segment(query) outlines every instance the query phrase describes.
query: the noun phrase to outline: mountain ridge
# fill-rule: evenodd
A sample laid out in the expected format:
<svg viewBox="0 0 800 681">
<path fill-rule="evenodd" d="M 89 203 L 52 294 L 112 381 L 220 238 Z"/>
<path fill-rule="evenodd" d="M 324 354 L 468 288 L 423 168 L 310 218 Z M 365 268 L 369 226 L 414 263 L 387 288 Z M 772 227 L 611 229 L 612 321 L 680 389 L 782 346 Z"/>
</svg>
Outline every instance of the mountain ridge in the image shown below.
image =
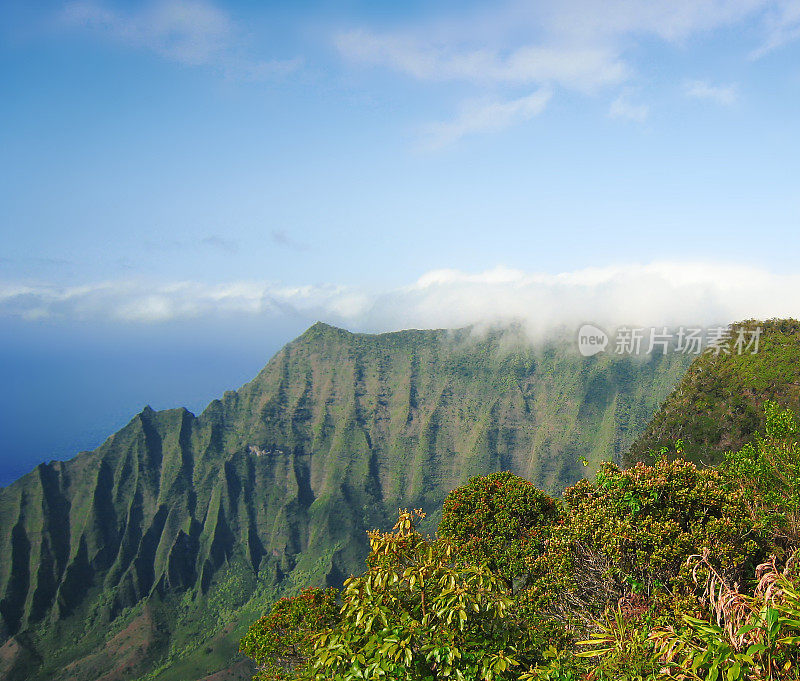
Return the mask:
<svg viewBox="0 0 800 681">
<path fill-rule="evenodd" d="M 672 448 L 679 439 L 682 443 L 682 456 L 701 464 L 710 465 L 718 463 L 726 451 L 737 450 L 752 439 L 765 426 L 764 401 L 771 400 L 800 414 L 800 321 L 792 319 L 747 320 L 730 325 L 730 336 L 735 339 L 741 331 L 749 337 L 757 331 L 760 344 L 757 352 L 706 352 L 695 360 L 655 414 L 645 430 L 634 442 L 629 453 L 624 458 L 624 463 L 631 464 L 638 460 L 649 460 L 663 448 Z"/>
<path fill-rule="evenodd" d="M 94 451 L 81 453 L 69 461 L 44 464 L 0 492 L 0 552 L 11 559 L 0 563 L 0 635 L 19 646 L 13 662 L 0 667 L 0 679 L 118 678 L 123 679 L 196 679 L 232 663 L 237 635 L 277 597 L 307 583 L 338 584 L 364 563 L 366 530 L 385 526 L 399 506 L 438 508 L 448 491 L 472 476 L 508 468 L 555 492 L 584 475 L 581 455 L 594 465 L 604 458 L 618 458 L 683 373 L 688 362 L 678 354 L 641 360 L 609 356 L 584 359 L 562 340 L 532 345 L 520 329 L 409 330 L 377 335 L 356 334 L 319 322 L 282 348 L 251 381 L 211 402 L 198 416 L 182 407 L 158 412 L 147 406 Z M 141 647 L 142 663 L 112 652 L 122 633 Z"/>
</svg>

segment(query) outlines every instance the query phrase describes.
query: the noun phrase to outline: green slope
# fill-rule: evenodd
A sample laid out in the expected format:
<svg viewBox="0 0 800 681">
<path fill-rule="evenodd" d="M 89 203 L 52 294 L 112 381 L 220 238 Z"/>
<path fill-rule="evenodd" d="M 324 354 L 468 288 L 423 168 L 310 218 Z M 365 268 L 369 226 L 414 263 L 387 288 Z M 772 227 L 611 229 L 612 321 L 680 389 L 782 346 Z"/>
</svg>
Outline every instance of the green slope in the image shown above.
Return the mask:
<svg viewBox="0 0 800 681">
<path fill-rule="evenodd" d="M 686 369 L 687 359 L 678 353 L 643 360 L 605 355 L 582 359 L 564 339 L 531 346 L 515 328 L 475 335 L 469 330 L 406 331 L 379 335 L 354 334 L 318 323 L 279 352 L 252 382 L 214 402 L 198 417 L 183 409 L 155 412 L 148 407 L 95 451 L 42 466 L 0 492 L 0 644 L 0 679 L 196 679 L 233 665 L 236 639 L 273 599 L 306 583 L 337 584 L 362 565 L 366 549 L 365 530 L 388 525 L 400 505 L 437 510 L 448 491 L 476 474 L 509 469 L 556 493 L 605 458 L 620 459 Z M 248 671 L 239 667 L 214 679 L 237 678 Z"/>
<path fill-rule="evenodd" d="M 800 321 L 788 319 L 763 321 L 751 320 L 732 325 L 732 337 L 737 338 L 739 329 L 743 329 L 748 337 L 759 326 L 762 330 L 757 353 L 703 354 L 693 362 L 686 374 L 658 411 L 644 433 L 635 442 L 624 463 L 650 458 L 648 452 L 657 452 L 663 447 L 671 447 L 679 439 L 684 440 L 684 454 L 694 461 L 709 464 L 717 463 L 725 451 L 738 449 L 764 426 L 763 402 L 773 400 L 800 413 Z"/>
</svg>

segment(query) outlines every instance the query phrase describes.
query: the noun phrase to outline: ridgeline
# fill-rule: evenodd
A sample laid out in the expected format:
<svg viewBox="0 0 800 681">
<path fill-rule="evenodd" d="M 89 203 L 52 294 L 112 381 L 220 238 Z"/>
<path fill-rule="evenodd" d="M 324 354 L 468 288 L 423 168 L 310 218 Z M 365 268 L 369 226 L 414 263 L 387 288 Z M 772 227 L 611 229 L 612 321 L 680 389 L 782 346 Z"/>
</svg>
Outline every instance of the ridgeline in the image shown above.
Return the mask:
<svg viewBox="0 0 800 681">
<path fill-rule="evenodd" d="M 678 353 L 641 360 L 615 356 L 581 358 L 566 339 L 533 345 L 515 328 L 478 334 L 468 330 L 407 331 L 378 335 L 355 334 L 319 323 L 279 351 L 253 381 L 213 402 L 198 417 L 183 409 L 142 412 L 93 452 L 84 452 L 67 462 L 44 463 L 0 493 L 0 679 L 125 679 L 194 680 L 222 670 L 214 679 L 247 678 L 250 667 L 235 654 L 239 636 L 276 598 L 306 584 L 337 584 L 362 568 L 367 549 L 365 530 L 392 525 L 398 507 L 439 508 L 448 492 L 475 475 L 508 469 L 557 494 L 605 459 L 619 460 L 686 369 L 688 359 Z"/>
</svg>

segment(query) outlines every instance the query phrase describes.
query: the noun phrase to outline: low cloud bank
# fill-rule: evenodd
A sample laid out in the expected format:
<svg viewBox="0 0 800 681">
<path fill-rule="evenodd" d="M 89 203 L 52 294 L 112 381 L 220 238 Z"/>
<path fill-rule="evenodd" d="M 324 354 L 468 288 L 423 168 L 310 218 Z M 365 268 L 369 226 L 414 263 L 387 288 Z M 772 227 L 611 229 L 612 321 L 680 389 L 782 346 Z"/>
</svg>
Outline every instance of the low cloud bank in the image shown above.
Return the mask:
<svg viewBox="0 0 800 681">
<path fill-rule="evenodd" d="M 432 270 L 409 285 L 389 290 L 370 290 L 335 284 L 291 286 L 266 281 L 250 280 L 216 284 L 188 281 L 165 283 L 117 281 L 70 287 L 41 284 L 32 285 L 0 284 L 0 317 L 13 317 L 34 323 L 45 320 L 80 322 L 109 320 L 133 325 L 162 324 L 185 320 L 254 319 L 296 318 L 325 321 L 354 330 L 379 332 L 407 328 L 451 328 L 480 323 L 522 322 L 533 335 L 589 322 L 610 328 L 622 325 L 664 326 L 723 324 L 747 318 L 800 317 L 800 275 L 772 273 L 762 269 L 722 264 L 658 262 L 649 264 L 591 268 L 556 274 L 527 272 L 500 267 L 476 273 L 453 270 Z"/>
</svg>

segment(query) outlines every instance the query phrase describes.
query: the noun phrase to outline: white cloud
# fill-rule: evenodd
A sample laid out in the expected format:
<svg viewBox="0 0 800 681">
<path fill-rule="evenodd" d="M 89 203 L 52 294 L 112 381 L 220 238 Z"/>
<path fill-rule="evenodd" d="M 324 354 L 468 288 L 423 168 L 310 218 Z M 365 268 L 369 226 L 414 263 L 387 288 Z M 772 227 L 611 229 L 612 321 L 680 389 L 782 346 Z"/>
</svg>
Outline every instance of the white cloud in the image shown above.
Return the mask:
<svg viewBox="0 0 800 681">
<path fill-rule="evenodd" d="M 201 0 L 166 0 L 141 7 L 137 11 L 126 13 L 113 9 L 102 3 L 91 0 L 68 3 L 62 13 L 66 24 L 83 27 L 104 34 L 113 39 L 134 46 L 146 48 L 179 62 L 194 65 L 208 63 L 226 50 L 234 34 L 233 24 L 226 14 L 212 5 Z"/>
<path fill-rule="evenodd" d="M 487 47 L 471 50 L 460 50 L 453 45 L 428 44 L 413 36 L 371 33 L 363 29 L 340 34 L 334 39 L 338 50 L 348 59 L 373 65 L 388 67 L 422 80 L 438 81 L 461 80 L 482 83 L 509 83 L 513 84 L 554 83 L 581 90 L 590 90 L 599 86 L 621 82 L 628 76 L 628 70 L 613 51 L 602 47 L 575 47 L 539 45 L 524 45 L 506 52 Z"/>
<path fill-rule="evenodd" d="M 497 131 L 530 119 L 542 112 L 553 94 L 545 88 L 526 96 L 512 101 L 477 101 L 465 103 L 457 117 L 453 120 L 428 126 L 424 134 L 425 142 L 423 146 L 430 149 L 440 148 L 453 143 L 467 135 L 482 132 Z"/>
<path fill-rule="evenodd" d="M 615 87 L 619 96 L 611 107 L 611 116 L 641 121 L 649 115 L 646 105 L 631 103 L 624 91 L 645 75 L 637 69 L 635 48 L 645 40 L 680 45 L 705 34 L 749 22 L 767 35 L 764 45 L 757 51 L 756 57 L 800 37 L 800 2 L 796 0 L 672 0 L 666 3 L 649 0 L 553 0 L 549 1 L 509 0 L 478 11 L 464 10 L 434 22 L 421 23 L 388 33 L 360 28 L 336 34 L 334 42 L 341 55 L 349 62 L 390 69 L 424 82 L 460 81 L 501 100 L 512 100 L 519 85 L 546 87 L 557 93 L 559 88 L 590 94 Z M 690 95 L 729 104 L 736 98 L 736 90 L 731 86 L 716 86 L 696 83 Z"/>
<path fill-rule="evenodd" d="M 621 325 L 663 326 L 721 324 L 745 318 L 800 315 L 800 275 L 777 275 L 755 268 L 719 264 L 662 262 L 649 264 L 587 269 L 557 274 L 533 273 L 500 268 L 474 274 L 451 270 L 430 272 L 409 287 L 378 295 L 366 318 L 368 328 L 379 330 L 408 327 L 456 327 L 479 322 L 499 323 L 513 319 L 523 321 L 532 333 L 542 333 L 559 326 L 576 327 L 587 320 L 609 328 Z"/>
<path fill-rule="evenodd" d="M 27 319 L 49 318 L 81 321 L 111 319 L 134 323 L 146 323 L 198 318 L 220 314 L 227 315 L 280 315 L 288 312 L 321 313 L 348 307 L 342 301 L 354 294 L 339 286 L 284 286 L 262 281 L 238 281 L 216 285 L 187 281 L 159 284 L 129 281 L 117 281 L 74 287 L 62 287 L 46 285 L 14 285 L 0 286 L 0 316 L 12 316 Z"/>
<path fill-rule="evenodd" d="M 310 249 L 309 245 L 296 239 L 284 230 L 280 229 L 274 229 L 270 231 L 270 238 L 273 243 L 281 247 L 297 251 L 306 251 Z"/>
<path fill-rule="evenodd" d="M 448 18 L 447 26 L 422 25 L 394 33 L 378 33 L 363 29 L 341 32 L 333 41 L 345 59 L 390 68 L 422 80 L 465 80 L 480 83 L 549 83 L 580 90 L 590 90 L 628 80 L 635 72 L 621 56 L 637 38 L 651 36 L 670 43 L 680 42 L 697 34 L 733 25 L 772 6 L 776 0 L 676 0 L 666 3 L 643 0 L 565 0 L 532 3 L 519 0 L 496 5 L 486 14 Z"/>
<path fill-rule="evenodd" d="M 237 281 L 213 286 L 190 281 L 159 285 L 136 282 L 109 282 L 78 287 L 0 285 L 0 317 L 14 317 L 31 320 L 61 319 L 67 321 L 114 320 L 132 324 L 168 322 L 189 319 L 207 320 L 221 316 L 236 318 L 288 318 L 320 319 L 355 330 L 382 331 L 410 328 L 459 327 L 475 323 L 524 322 L 532 333 L 542 333 L 557 327 L 574 328 L 587 321 L 610 329 L 618 325 L 667 326 L 721 324 L 747 318 L 800 317 L 800 274 L 775 274 L 762 269 L 729 264 L 660 262 L 585 269 L 555 274 L 522 271 L 499 267 L 475 274 L 456 270 L 434 270 L 403 287 L 377 292 L 339 285 L 287 286 L 261 281 Z"/>
<path fill-rule="evenodd" d="M 671 43 L 679 43 L 698 34 L 733 25 L 754 15 L 763 15 L 777 0 L 675 0 L 671 2 L 653 2 L 649 0 L 566 0 L 534 3 L 518 0 L 493 6 L 490 13 L 463 17 L 448 17 L 447 26 L 423 25 L 392 33 L 379 33 L 362 29 L 343 32 L 335 36 L 335 45 L 343 56 L 352 61 L 390 68 L 421 80 L 465 80 L 480 84 L 493 83 L 557 84 L 568 88 L 589 91 L 629 80 L 635 72 L 622 56 L 639 38 L 653 37 Z M 800 18 L 786 8 L 774 24 L 793 26 Z M 784 0 L 786 6 L 796 7 L 796 0 Z"/>
<path fill-rule="evenodd" d="M 649 114 L 649 107 L 644 104 L 636 104 L 631 101 L 628 93 L 624 92 L 612 101 L 609 110 L 609 117 L 617 119 L 625 119 L 641 123 L 645 121 Z"/>
<path fill-rule="evenodd" d="M 65 5 L 61 18 L 64 25 L 71 28 L 80 28 L 132 47 L 148 50 L 182 64 L 195 66 L 206 65 L 215 66 L 231 76 L 248 80 L 259 80 L 281 75 L 296 68 L 300 63 L 296 60 L 255 60 L 241 54 L 242 32 L 227 13 L 206 0 L 156 0 L 135 4 L 133 9 L 125 11 L 113 7 L 101 0 L 76 0 Z"/>
<path fill-rule="evenodd" d="M 763 44 L 751 53 L 751 58 L 758 59 L 783 46 L 800 39 L 800 3 L 796 0 L 782 0 L 777 2 L 767 16 L 765 28 L 766 37 Z"/>
<path fill-rule="evenodd" d="M 735 85 L 713 85 L 701 80 L 691 80 L 684 83 L 684 92 L 687 97 L 704 100 L 712 101 L 722 105 L 731 105 L 735 103 L 738 97 L 738 92 Z"/>
<path fill-rule="evenodd" d="M 532 3 L 522 2 L 514 6 L 529 7 L 528 14 L 529 19 L 545 25 L 552 34 L 584 40 L 618 40 L 626 36 L 649 35 L 671 43 L 679 43 L 697 34 L 733 25 L 758 13 L 771 6 L 775 0 L 673 0 L 669 2 L 653 2 L 649 0 L 563 0 L 550 3 Z"/>
</svg>

